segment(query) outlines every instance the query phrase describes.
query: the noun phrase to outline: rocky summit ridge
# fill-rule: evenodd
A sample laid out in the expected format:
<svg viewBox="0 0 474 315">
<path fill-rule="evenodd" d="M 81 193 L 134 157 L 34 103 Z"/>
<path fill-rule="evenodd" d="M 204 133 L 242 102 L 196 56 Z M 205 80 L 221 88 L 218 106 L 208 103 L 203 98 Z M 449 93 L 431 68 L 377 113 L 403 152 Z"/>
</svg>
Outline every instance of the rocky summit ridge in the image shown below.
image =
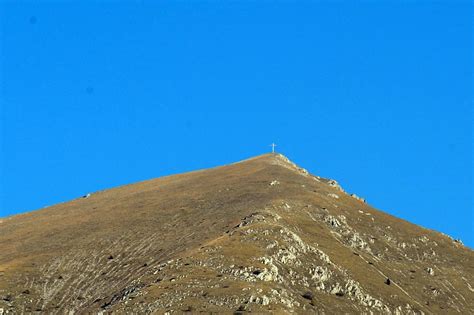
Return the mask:
<svg viewBox="0 0 474 315">
<path fill-rule="evenodd" d="M 312 175 L 280 154 L 267 154 L 225 166 L 155 179 L 98 192 L 70 201 L 28 213 L 0 219 L 0 314 L 112 314 L 235 313 L 358 314 L 362 313 L 399 314 L 474 314 L 474 252 L 449 236 L 406 222 L 373 208 L 360 197 L 346 193 L 336 181 Z"/>
</svg>

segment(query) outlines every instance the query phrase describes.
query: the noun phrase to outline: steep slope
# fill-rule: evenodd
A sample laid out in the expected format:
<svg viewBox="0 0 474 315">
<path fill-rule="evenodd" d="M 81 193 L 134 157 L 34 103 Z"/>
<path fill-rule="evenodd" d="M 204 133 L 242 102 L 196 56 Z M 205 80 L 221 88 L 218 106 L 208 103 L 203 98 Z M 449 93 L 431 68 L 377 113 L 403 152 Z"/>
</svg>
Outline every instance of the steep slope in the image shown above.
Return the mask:
<svg viewBox="0 0 474 315">
<path fill-rule="evenodd" d="M 311 175 L 280 155 L 268 154 L 227 166 L 156 179 L 95 193 L 90 196 L 36 211 L 0 220 L 0 307 L 4 312 L 87 313 L 243 312 L 349 313 L 374 312 L 399 314 L 474 313 L 474 256 L 472 251 L 449 237 L 393 217 L 371 207 L 355 196 L 348 195 L 334 181 Z"/>
</svg>

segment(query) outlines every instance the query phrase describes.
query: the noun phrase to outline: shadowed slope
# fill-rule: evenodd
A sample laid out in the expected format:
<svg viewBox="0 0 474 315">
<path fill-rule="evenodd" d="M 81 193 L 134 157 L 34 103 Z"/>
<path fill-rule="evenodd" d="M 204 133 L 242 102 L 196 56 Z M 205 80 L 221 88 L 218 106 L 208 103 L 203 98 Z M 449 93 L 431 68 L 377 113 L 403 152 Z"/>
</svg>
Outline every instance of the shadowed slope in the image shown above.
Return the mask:
<svg viewBox="0 0 474 315">
<path fill-rule="evenodd" d="M 22 311 L 41 311 L 50 313 L 114 311 L 121 312 L 209 311 L 284 311 L 309 312 L 324 311 L 328 313 L 374 311 L 407 313 L 420 312 L 428 313 L 473 311 L 473 255 L 471 250 L 438 233 L 424 229 L 376 210 L 346 193 L 333 181 L 312 176 L 280 155 L 268 154 L 226 166 L 156 179 L 95 193 L 90 196 L 37 211 L 4 219 L 0 224 L 0 293 L 0 308 Z"/>
</svg>

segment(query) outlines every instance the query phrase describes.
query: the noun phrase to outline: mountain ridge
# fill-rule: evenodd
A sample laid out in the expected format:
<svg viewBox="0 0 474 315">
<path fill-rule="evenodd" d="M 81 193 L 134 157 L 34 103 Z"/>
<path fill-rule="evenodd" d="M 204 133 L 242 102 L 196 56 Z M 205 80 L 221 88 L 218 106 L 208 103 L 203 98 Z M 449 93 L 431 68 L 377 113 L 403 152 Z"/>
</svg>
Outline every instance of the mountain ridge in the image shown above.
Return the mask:
<svg viewBox="0 0 474 315">
<path fill-rule="evenodd" d="M 281 154 L 265 154 L 231 164 L 143 181 L 96 192 L 88 196 L 4 220 L 0 225 L 0 309 L 11 312 L 84 313 L 245 312 L 348 313 L 373 312 L 411 314 L 473 311 L 473 251 L 445 235 L 410 223 L 375 209 L 356 196 L 347 194 L 335 181 L 312 175 Z"/>
</svg>

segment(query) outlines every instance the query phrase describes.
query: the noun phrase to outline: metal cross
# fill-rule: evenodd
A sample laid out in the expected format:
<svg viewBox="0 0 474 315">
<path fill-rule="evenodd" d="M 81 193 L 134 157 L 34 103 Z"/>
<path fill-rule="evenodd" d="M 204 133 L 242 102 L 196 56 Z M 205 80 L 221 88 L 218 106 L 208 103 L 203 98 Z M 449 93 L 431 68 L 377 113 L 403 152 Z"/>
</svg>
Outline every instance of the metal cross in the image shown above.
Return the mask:
<svg viewBox="0 0 474 315">
<path fill-rule="evenodd" d="M 275 148 L 277 145 L 273 143 L 270 145 L 272 148 L 272 153 L 275 153 Z"/>
</svg>

